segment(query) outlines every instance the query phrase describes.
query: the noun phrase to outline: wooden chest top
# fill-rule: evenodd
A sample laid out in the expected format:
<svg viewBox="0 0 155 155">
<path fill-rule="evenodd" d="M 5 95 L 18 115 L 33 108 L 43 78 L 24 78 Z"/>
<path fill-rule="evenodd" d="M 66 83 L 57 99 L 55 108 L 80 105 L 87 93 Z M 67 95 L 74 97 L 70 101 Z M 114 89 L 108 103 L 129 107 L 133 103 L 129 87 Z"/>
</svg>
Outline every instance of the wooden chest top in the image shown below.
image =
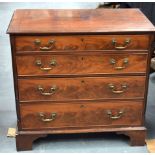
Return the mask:
<svg viewBox="0 0 155 155">
<path fill-rule="evenodd" d="M 109 33 L 107 32 L 113 33 L 118 32 L 122 33 L 131 32 L 150 32 L 155 31 L 154 27 L 151 23 L 142 13 L 139 9 L 99 9 L 69 10 L 52 10 L 28 9 L 22 10 L 24 9 L 20 10 L 15 11 L 8 29 L 7 33 L 16 33 L 40 33 L 38 34 L 45 33 Z"/>
</svg>

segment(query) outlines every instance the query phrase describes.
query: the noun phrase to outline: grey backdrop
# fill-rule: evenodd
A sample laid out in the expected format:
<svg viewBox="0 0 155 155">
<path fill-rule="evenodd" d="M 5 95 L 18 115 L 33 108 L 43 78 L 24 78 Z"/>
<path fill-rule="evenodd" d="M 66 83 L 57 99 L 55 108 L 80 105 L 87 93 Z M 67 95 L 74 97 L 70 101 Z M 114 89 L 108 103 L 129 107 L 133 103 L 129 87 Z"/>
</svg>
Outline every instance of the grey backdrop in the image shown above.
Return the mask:
<svg viewBox="0 0 155 155">
<path fill-rule="evenodd" d="M 97 7 L 99 3 L 95 2 L 91 3 L 33 3 L 35 2 L 29 3 L 22 3 L 24 2 L 18 3 L 6 3 L 0 2 L 0 111 L 14 111 L 15 109 L 15 102 L 13 85 L 13 81 L 11 59 L 11 54 L 9 40 L 9 35 L 6 34 L 6 31 L 11 18 L 14 10 L 17 9 L 25 9 L 23 8 L 29 9 L 27 8 L 33 9 L 31 8 L 38 9 L 70 9 L 91 8 L 95 8 Z"/>
</svg>

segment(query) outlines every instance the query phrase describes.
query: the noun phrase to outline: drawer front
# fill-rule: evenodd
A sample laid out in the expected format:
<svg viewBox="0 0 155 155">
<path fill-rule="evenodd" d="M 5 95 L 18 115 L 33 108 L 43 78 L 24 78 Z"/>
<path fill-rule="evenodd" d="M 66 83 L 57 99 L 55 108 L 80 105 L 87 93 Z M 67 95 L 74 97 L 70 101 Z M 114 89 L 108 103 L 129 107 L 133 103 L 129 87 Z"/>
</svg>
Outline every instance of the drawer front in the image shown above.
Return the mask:
<svg viewBox="0 0 155 155">
<path fill-rule="evenodd" d="M 129 49 L 138 50 L 136 49 L 143 50 L 148 49 L 149 45 L 149 35 L 84 35 L 64 36 L 54 36 L 50 35 L 52 36 L 17 36 L 15 39 L 16 48 L 17 52 L 20 51 L 62 51 L 75 50 L 73 51 L 79 50 L 77 51 L 84 50 L 131 50 Z"/>
<path fill-rule="evenodd" d="M 73 75 L 80 74 L 84 75 L 89 74 L 107 74 L 128 73 L 145 73 L 146 71 L 147 59 L 147 54 L 116 54 L 112 54 L 84 55 L 75 55 L 77 54 L 71 55 L 35 55 L 17 56 L 16 59 L 18 75 L 21 76 L 27 75 L 31 76 L 44 75 Z"/>
<path fill-rule="evenodd" d="M 144 97 L 145 83 L 145 77 L 141 76 L 132 76 L 128 77 L 99 77 L 93 78 L 89 77 L 81 78 L 53 78 L 31 79 L 20 79 L 18 80 L 19 86 L 19 97 L 20 101 L 43 101 L 41 100 L 50 101 L 54 101 L 75 100 L 83 100 L 113 98 L 142 98 Z"/>
<path fill-rule="evenodd" d="M 39 103 L 33 104 L 20 104 L 21 122 L 22 129 L 43 129 L 54 128 L 73 127 L 77 127 L 102 126 L 111 126 L 109 127 L 116 126 L 136 126 L 141 125 L 143 106 L 143 105 L 142 101 L 110 101 L 107 103 L 102 102 L 92 103 L 83 102 L 81 103 L 73 103 L 69 104 L 65 103 L 59 103 L 55 104 L 48 102 L 47 102 L 43 104 Z"/>
</svg>

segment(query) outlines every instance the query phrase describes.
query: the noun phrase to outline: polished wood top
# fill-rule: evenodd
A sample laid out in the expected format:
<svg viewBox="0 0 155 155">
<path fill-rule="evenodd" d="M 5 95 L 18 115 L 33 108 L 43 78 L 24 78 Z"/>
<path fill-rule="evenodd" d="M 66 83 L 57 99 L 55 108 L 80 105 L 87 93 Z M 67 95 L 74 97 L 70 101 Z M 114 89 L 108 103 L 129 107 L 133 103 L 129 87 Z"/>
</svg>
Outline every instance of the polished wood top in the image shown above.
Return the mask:
<svg viewBox="0 0 155 155">
<path fill-rule="evenodd" d="M 78 9 L 72 10 L 59 10 L 37 9 L 24 9 L 22 10 L 17 10 L 15 11 L 8 29 L 7 33 L 97 33 L 120 32 L 140 32 L 155 31 L 154 27 L 151 23 L 143 14 L 139 9 L 90 9 L 76 10 Z"/>
</svg>

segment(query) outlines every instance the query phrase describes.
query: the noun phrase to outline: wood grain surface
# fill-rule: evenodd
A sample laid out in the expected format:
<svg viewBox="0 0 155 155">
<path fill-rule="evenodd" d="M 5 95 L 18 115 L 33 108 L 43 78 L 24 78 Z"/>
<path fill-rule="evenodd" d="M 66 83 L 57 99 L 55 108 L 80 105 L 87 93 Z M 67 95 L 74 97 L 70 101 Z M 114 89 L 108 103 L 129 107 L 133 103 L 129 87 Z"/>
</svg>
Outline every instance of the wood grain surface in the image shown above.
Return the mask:
<svg viewBox="0 0 155 155">
<path fill-rule="evenodd" d="M 39 103 L 33 104 L 22 104 L 20 105 L 21 117 L 22 128 L 25 129 L 46 129 L 50 128 L 71 127 L 76 127 L 81 128 L 79 127 L 98 126 L 110 126 L 108 127 L 117 126 L 136 126 L 141 125 L 142 111 L 142 101 L 111 101 L 107 102 L 99 102 L 91 103 L 85 102 L 69 104 L 65 103 L 53 104 L 51 102 L 47 102 L 43 104 L 38 102 Z M 56 113 L 56 116 L 54 120 L 49 122 L 44 122 L 42 121 L 40 116 L 39 115 L 40 112 L 45 114 L 45 119 L 51 118 L 51 113 Z M 112 119 L 107 113 L 109 109 L 112 113 L 112 116 L 118 116 L 120 111 L 124 111 L 120 118 L 116 119 Z"/>
<path fill-rule="evenodd" d="M 20 9 L 15 11 L 10 25 L 7 32 L 10 33 L 89 33 L 114 32 L 112 33 L 119 32 L 139 32 L 146 31 L 150 32 L 155 31 L 154 27 L 151 22 L 147 19 L 139 9 L 129 9 L 125 8 L 125 9 L 82 9 L 67 10 L 39 9 L 24 9 L 20 10 Z"/>
<path fill-rule="evenodd" d="M 35 36 L 18 36 L 15 38 L 16 50 L 17 52 L 36 51 L 41 51 L 44 53 L 47 51 L 65 51 L 67 52 L 69 50 L 73 51 L 86 50 L 116 50 L 120 51 L 114 47 L 118 47 L 122 46 L 122 47 L 126 46 L 125 50 L 144 50 L 148 49 L 149 45 L 149 41 L 150 39 L 149 35 L 69 35 L 63 36 L 65 35 L 59 36 L 52 35 L 42 36 L 37 35 Z M 43 51 L 39 48 L 42 47 L 40 48 L 47 47 L 51 49 Z M 41 41 L 40 42 L 38 46 L 38 43 L 36 46 L 35 41 L 37 40 Z M 125 41 L 126 41 L 129 40 L 131 41 L 126 45 L 125 46 Z M 112 41 L 115 40 L 117 45 L 113 45 Z M 50 45 L 49 46 L 49 41 L 53 41 L 55 42 Z"/>
<path fill-rule="evenodd" d="M 45 55 L 21 55 L 16 57 L 16 61 L 17 67 L 18 76 L 30 76 L 59 75 L 82 75 L 93 74 L 91 75 L 98 74 L 110 74 L 131 73 L 145 73 L 146 71 L 147 59 L 147 54 L 135 54 L 137 53 L 131 54 L 129 53 L 125 54 L 119 53 L 117 54 L 116 55 L 114 51 L 112 54 L 88 54 L 90 53 L 74 55 L 76 54 L 56 55 L 51 54 Z M 56 65 L 51 65 L 51 62 L 56 62 Z M 40 65 L 36 65 L 39 60 L 41 63 Z M 110 61 L 114 60 L 116 64 L 114 64 Z M 41 70 L 45 68 L 49 68 L 49 70 Z M 121 69 L 117 68 L 120 67 L 125 67 Z M 126 63 L 124 62 L 129 61 Z"/>
<path fill-rule="evenodd" d="M 143 98 L 144 96 L 145 84 L 145 77 L 141 76 L 130 76 L 126 77 L 100 77 L 92 78 L 94 77 L 82 78 L 53 78 L 31 79 L 20 79 L 18 80 L 19 88 L 19 100 L 22 101 L 39 101 L 43 100 L 47 101 L 51 101 L 78 100 L 101 99 L 110 98 L 108 99 L 117 98 L 125 99 L 128 98 Z M 46 96 L 42 95 L 41 91 L 38 90 L 38 87 L 42 87 L 44 90 L 43 92 L 47 93 L 51 92 L 51 88 L 53 87 L 57 87 L 56 92 L 48 96 Z M 109 84 L 113 84 L 115 86 L 114 90 L 119 91 L 123 91 L 123 92 L 119 94 L 115 94 L 111 88 L 109 88 Z M 127 88 L 122 88 L 123 84 L 127 86 Z"/>
</svg>

